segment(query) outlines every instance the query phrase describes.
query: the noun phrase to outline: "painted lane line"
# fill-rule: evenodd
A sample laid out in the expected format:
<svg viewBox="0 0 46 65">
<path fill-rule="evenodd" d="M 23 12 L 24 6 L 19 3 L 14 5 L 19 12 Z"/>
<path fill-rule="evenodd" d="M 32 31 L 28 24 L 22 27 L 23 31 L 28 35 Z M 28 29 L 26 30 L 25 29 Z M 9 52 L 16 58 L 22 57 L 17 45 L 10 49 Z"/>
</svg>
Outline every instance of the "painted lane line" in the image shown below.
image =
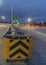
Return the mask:
<svg viewBox="0 0 46 65">
<path fill-rule="evenodd" d="M 9 26 L 5 32 L 4 35 L 5 35 L 8 30 L 10 26 Z"/>
<path fill-rule="evenodd" d="M 36 32 L 40 34 L 41 34 L 41 35 L 46 37 L 46 34 L 39 32 L 35 30 L 34 31 Z"/>
</svg>

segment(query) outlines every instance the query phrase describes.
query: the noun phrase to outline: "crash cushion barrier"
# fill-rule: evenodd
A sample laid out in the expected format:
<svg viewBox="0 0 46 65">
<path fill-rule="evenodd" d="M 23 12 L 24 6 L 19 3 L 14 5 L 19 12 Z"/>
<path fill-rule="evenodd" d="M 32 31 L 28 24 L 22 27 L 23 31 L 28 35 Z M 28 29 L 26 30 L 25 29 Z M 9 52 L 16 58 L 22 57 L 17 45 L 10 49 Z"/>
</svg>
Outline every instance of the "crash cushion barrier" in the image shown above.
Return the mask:
<svg viewBox="0 0 46 65">
<path fill-rule="evenodd" d="M 14 60 L 23 60 L 28 58 L 32 56 L 33 44 L 34 38 L 32 37 L 31 36 L 28 40 L 28 36 L 27 38 L 16 39 L 18 38 L 9 38 L 3 37 L 2 40 L 3 41 L 2 46 L 2 55 L 3 55 L 5 59 Z"/>
</svg>

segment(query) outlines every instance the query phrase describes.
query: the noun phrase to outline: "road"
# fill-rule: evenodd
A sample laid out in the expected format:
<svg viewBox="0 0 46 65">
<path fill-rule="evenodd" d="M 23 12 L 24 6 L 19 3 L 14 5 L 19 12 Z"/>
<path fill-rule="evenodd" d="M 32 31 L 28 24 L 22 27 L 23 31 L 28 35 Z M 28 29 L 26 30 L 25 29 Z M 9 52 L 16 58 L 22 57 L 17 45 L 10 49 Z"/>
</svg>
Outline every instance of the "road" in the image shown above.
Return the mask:
<svg viewBox="0 0 46 65">
<path fill-rule="evenodd" d="M 40 29 L 37 29 L 25 30 L 29 36 L 30 35 L 31 35 L 35 37 L 36 38 L 38 38 L 45 42 L 46 42 L 46 29 L 42 28 L 43 29 L 38 28 Z"/>
<path fill-rule="evenodd" d="M 39 29 L 35 29 L 31 30 L 33 29 L 29 30 L 26 30 L 26 31 L 28 35 L 32 35 L 34 38 L 34 46 L 32 58 L 30 60 L 32 59 L 32 65 L 46 65 L 46 28 L 37 28 Z"/>
<path fill-rule="evenodd" d="M 29 63 L 33 65 L 46 65 L 46 29 L 44 28 L 40 28 L 42 29 L 36 29 L 26 30 L 28 29 L 24 30 L 28 35 L 30 35 L 34 37 L 34 45 L 32 57 L 29 59 Z M 1 39 L 8 29 L 10 27 L 7 25 L 1 27 L 0 25 L 0 52 L 2 49 L 2 45 L 1 47 L 2 43 L 2 40 Z M 0 53 L 0 65 L 7 65 L 6 61 L 1 55 Z M 23 65 L 24 65 L 24 64 L 23 63 Z"/>
</svg>

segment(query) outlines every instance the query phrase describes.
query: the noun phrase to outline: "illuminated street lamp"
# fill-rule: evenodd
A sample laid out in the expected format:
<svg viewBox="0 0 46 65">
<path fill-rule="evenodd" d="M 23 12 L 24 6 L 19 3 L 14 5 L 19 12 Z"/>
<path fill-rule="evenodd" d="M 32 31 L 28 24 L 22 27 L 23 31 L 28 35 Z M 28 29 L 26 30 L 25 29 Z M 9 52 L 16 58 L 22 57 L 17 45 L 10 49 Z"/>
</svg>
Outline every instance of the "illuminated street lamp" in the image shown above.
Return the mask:
<svg viewBox="0 0 46 65">
<path fill-rule="evenodd" d="M 5 20 L 7 18 L 5 16 L 1 16 L 1 18 Z"/>
<path fill-rule="evenodd" d="M 27 22 L 29 25 L 33 25 L 34 23 L 34 22 L 30 17 L 29 19 L 28 17 Z"/>
<path fill-rule="evenodd" d="M 29 23 L 33 20 L 30 18 L 28 18 L 27 21 Z"/>
<path fill-rule="evenodd" d="M 44 21 L 41 21 L 42 26 L 44 26 Z"/>
<path fill-rule="evenodd" d="M 3 3 L 3 0 L 0 0 L 0 7 Z"/>
</svg>

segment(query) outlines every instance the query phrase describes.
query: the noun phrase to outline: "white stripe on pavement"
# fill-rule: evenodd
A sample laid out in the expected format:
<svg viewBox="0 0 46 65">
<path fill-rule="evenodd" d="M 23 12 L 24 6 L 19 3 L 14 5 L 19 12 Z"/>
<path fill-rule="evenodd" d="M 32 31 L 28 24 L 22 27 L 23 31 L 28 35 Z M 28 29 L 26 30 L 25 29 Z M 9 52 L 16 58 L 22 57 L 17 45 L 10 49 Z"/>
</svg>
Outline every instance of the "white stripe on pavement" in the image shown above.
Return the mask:
<svg viewBox="0 0 46 65">
<path fill-rule="evenodd" d="M 46 36 L 46 34 L 40 32 L 35 30 L 35 32 L 36 32 L 42 35 L 42 36 Z"/>
</svg>

